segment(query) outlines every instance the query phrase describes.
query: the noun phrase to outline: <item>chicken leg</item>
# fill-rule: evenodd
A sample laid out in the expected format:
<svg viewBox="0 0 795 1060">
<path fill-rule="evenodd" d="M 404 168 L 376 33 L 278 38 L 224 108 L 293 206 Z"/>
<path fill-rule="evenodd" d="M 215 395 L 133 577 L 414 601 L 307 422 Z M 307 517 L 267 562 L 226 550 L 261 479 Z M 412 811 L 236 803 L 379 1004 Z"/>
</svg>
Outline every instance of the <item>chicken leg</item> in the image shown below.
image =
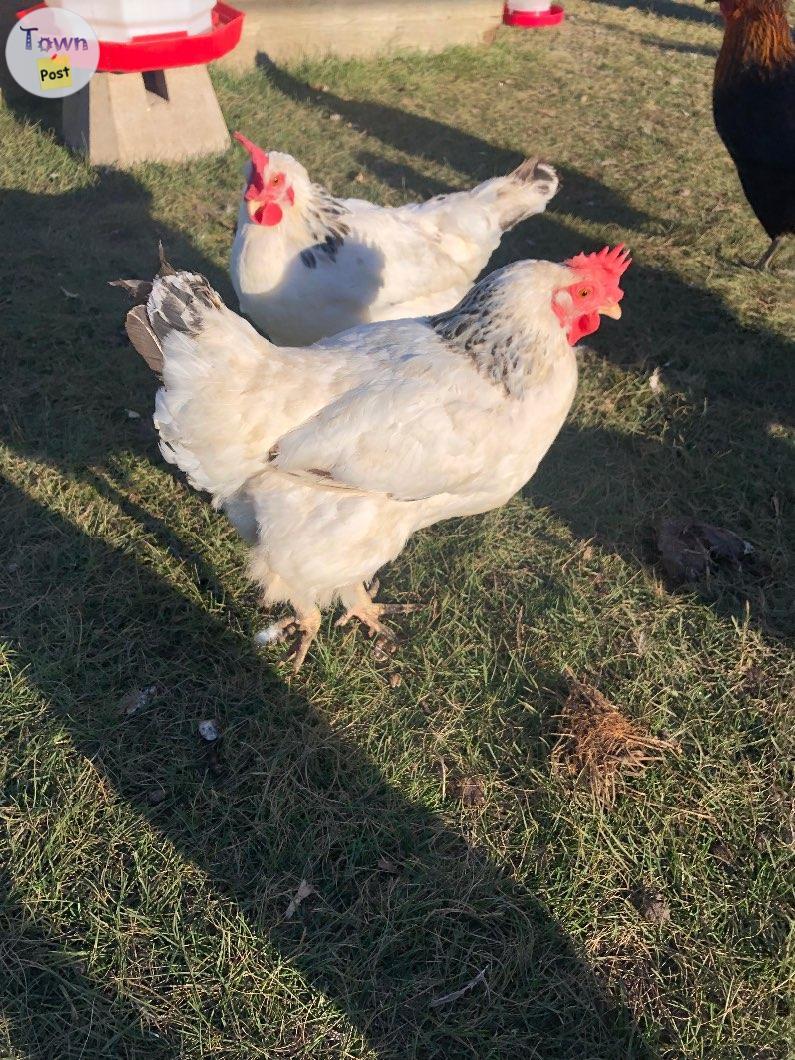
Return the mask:
<svg viewBox="0 0 795 1060">
<path fill-rule="evenodd" d="M 760 271 L 769 271 L 773 259 L 780 249 L 785 240 L 785 236 L 781 234 L 772 239 L 768 247 L 758 260 L 754 263 L 753 268 Z"/>
<path fill-rule="evenodd" d="M 377 582 L 373 582 L 370 593 L 361 582 L 349 586 L 340 592 L 340 599 L 346 611 L 334 624 L 339 628 L 350 623 L 353 619 L 357 619 L 367 627 L 370 636 L 380 636 L 390 641 L 396 640 L 394 632 L 380 620 L 385 616 L 391 614 L 406 614 L 416 610 L 416 605 L 406 604 L 391 604 L 377 603 L 373 598 L 378 588 Z"/>
<path fill-rule="evenodd" d="M 261 630 L 255 636 L 255 643 L 261 646 L 283 642 L 293 633 L 297 633 L 297 638 L 288 658 L 292 658 L 294 672 L 298 673 L 305 659 L 309 648 L 316 637 L 321 623 L 321 611 L 315 607 L 305 612 L 297 612 L 275 622 Z"/>
</svg>

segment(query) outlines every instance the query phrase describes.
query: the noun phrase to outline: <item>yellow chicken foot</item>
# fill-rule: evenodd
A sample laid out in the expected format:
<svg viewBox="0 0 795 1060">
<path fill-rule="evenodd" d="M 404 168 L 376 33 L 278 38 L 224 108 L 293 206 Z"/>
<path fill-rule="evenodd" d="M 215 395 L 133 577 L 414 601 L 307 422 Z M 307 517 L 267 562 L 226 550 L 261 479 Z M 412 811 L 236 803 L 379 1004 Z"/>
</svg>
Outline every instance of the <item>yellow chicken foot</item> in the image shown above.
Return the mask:
<svg viewBox="0 0 795 1060">
<path fill-rule="evenodd" d="M 305 614 L 290 615 L 273 623 L 255 635 L 255 641 L 259 646 L 284 642 L 293 633 L 297 633 L 297 638 L 288 655 L 287 659 L 292 659 L 294 672 L 297 673 L 305 660 L 307 653 L 319 630 L 321 622 L 321 615 L 319 609 L 315 608 Z"/>
<path fill-rule="evenodd" d="M 307 629 L 302 629 L 295 645 L 288 654 L 287 658 L 292 659 L 293 665 L 293 671 L 297 674 L 301 668 L 308 652 L 309 648 L 317 636 L 317 630 Z"/>
<path fill-rule="evenodd" d="M 338 627 L 342 627 L 357 619 L 366 626 L 371 637 L 379 636 L 389 641 L 395 641 L 396 634 L 380 620 L 385 616 L 393 614 L 407 614 L 417 610 L 417 605 L 409 604 L 394 604 L 376 603 L 372 597 L 379 587 L 373 582 L 369 591 L 361 584 L 341 594 L 342 603 L 346 609 L 344 613 L 334 624 Z"/>
</svg>

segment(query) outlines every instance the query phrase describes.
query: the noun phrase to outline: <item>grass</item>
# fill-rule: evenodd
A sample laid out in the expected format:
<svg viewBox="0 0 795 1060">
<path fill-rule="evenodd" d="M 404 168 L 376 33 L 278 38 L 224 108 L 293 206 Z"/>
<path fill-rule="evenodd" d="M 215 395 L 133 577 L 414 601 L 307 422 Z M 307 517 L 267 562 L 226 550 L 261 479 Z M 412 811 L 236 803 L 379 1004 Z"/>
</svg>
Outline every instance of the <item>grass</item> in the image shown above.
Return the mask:
<svg viewBox="0 0 795 1060">
<path fill-rule="evenodd" d="M 395 660 L 380 662 L 362 637 L 327 628 L 297 680 L 277 652 L 255 653 L 250 636 L 262 624 L 234 534 L 205 501 L 167 473 L 149 426 L 154 381 L 120 333 L 126 303 L 106 280 L 151 272 L 159 237 L 175 264 L 202 270 L 230 297 L 224 274 L 239 190 L 240 154 L 123 174 L 95 172 L 56 143 L 46 109 L 0 109 L 0 209 L 6 249 L 0 264 L 2 562 L 0 1055 L 7 1058 L 456 1058 L 784 1058 L 789 1050 L 787 915 L 792 836 L 791 776 L 793 584 L 793 282 L 736 268 L 765 245 L 710 123 L 708 90 L 720 31 L 706 8 L 672 1 L 634 7 L 569 0 L 564 28 L 543 34 L 502 31 L 493 48 L 370 62 L 333 62 L 214 78 L 230 126 L 294 154 L 335 191 L 392 203 L 472 184 L 537 151 L 559 165 L 565 182 L 552 210 L 505 241 L 498 262 L 529 254 L 556 258 L 623 238 L 634 250 L 622 322 L 606 322 L 583 357 L 580 393 L 570 421 L 527 490 L 500 511 L 419 534 L 383 579 L 386 596 L 425 604 L 404 626 L 411 638 Z M 626 783 L 608 808 L 551 763 L 570 675 L 596 688 L 643 732 L 679 746 Z M 754 544 L 756 563 L 685 587 L 665 583 L 654 547 L 653 526 L 678 514 L 729 527 Z M 202 719 L 217 718 L 223 742 L 211 756 L 196 733 Z M 132 692 L 157 687 L 139 713 L 119 712 Z M 315 891 L 284 916 L 303 880 Z"/>
</svg>

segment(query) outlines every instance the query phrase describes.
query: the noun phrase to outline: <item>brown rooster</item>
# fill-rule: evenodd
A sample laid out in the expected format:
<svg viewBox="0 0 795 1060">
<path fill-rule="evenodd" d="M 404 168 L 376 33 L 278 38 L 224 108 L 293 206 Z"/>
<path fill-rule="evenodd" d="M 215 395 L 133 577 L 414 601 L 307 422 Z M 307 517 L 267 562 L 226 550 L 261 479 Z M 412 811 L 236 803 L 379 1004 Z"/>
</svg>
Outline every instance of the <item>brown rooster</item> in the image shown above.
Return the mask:
<svg viewBox="0 0 795 1060">
<path fill-rule="evenodd" d="M 766 270 L 787 236 L 795 233 L 795 47 L 786 14 L 786 0 L 719 0 L 725 24 L 724 40 L 716 63 L 713 93 L 713 111 L 716 128 L 735 164 L 746 198 L 772 241 L 754 267 Z"/>
</svg>

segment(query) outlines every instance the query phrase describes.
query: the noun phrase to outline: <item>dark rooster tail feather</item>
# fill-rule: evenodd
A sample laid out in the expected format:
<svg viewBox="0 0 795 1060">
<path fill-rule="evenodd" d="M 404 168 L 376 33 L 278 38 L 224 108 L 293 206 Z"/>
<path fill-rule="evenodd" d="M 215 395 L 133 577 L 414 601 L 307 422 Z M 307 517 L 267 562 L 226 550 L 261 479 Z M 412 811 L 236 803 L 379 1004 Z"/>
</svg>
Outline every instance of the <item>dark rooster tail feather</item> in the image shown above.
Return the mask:
<svg viewBox="0 0 795 1060">
<path fill-rule="evenodd" d="M 174 274 L 178 271 L 167 261 L 162 240 L 158 242 L 158 248 L 159 266 L 158 276 L 161 277 Z"/>
<path fill-rule="evenodd" d="M 108 282 L 110 286 L 118 287 L 126 291 L 136 304 L 145 304 L 148 300 L 152 290 L 153 282 L 139 279 L 120 279 Z M 176 271 L 166 259 L 163 244 L 159 240 L 158 247 L 158 254 L 159 266 L 157 277 L 176 274 Z"/>
<path fill-rule="evenodd" d="M 164 361 L 163 351 L 161 344 L 149 321 L 146 306 L 140 305 L 128 312 L 125 321 L 125 329 L 132 344 L 153 372 L 162 376 Z"/>
<path fill-rule="evenodd" d="M 203 329 L 204 316 L 207 309 L 219 310 L 223 308 L 223 301 L 203 275 L 186 272 L 173 272 L 167 275 L 158 277 L 153 284 L 153 289 L 147 305 L 148 318 L 157 336 L 162 340 L 173 330 L 192 336 L 199 334 Z"/>
<path fill-rule="evenodd" d="M 159 259 L 159 271 L 153 281 L 130 279 L 110 281 L 110 285 L 124 289 L 137 305 L 126 315 L 125 328 L 131 343 L 152 370 L 162 375 L 164 360 L 162 341 L 171 330 L 195 336 L 201 329 L 203 312 L 207 309 L 220 309 L 223 305 L 221 299 L 205 278 L 198 274 L 177 271 L 166 260 L 161 242 L 158 247 Z"/>
<path fill-rule="evenodd" d="M 520 183 L 533 183 L 539 181 L 546 181 L 551 184 L 556 182 L 560 184 L 560 180 L 554 168 L 549 164 L 536 158 L 527 158 L 508 175 Z"/>
</svg>

